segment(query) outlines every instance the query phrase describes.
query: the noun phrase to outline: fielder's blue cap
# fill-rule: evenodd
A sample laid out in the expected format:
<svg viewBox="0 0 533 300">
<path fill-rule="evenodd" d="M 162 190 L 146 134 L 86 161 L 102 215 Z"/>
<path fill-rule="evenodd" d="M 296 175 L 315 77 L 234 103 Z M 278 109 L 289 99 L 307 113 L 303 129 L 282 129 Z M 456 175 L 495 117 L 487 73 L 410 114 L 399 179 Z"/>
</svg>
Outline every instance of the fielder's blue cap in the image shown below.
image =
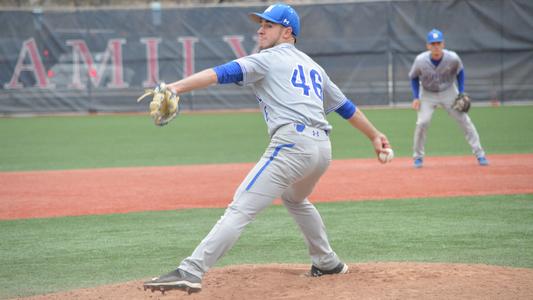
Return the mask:
<svg viewBox="0 0 533 300">
<path fill-rule="evenodd" d="M 249 15 L 250 19 L 257 23 L 260 23 L 261 19 L 274 23 L 279 24 L 285 27 L 292 27 L 292 33 L 294 36 L 298 36 L 300 29 L 300 22 L 299 17 L 297 13 L 293 8 L 286 4 L 281 3 L 277 3 L 270 6 L 262 13 L 253 13 Z"/>
<path fill-rule="evenodd" d="M 432 29 L 427 35 L 427 43 L 430 44 L 436 42 L 441 42 L 444 40 L 442 32 L 437 29 Z"/>
</svg>

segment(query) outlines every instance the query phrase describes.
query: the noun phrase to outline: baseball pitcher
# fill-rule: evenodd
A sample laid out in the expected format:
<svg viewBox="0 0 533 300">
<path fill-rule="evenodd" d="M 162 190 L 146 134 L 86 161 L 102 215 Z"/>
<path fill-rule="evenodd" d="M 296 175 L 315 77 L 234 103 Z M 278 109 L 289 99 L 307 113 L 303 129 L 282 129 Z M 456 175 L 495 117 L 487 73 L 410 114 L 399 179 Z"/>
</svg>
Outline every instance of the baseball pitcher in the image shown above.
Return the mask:
<svg viewBox="0 0 533 300">
<path fill-rule="evenodd" d="M 488 161 L 481 145 L 478 133 L 467 112 L 470 107 L 470 100 L 464 93 L 465 72 L 461 59 L 455 52 L 444 49 L 445 45 L 442 32 L 434 28 L 427 34 L 427 50 L 416 57 L 409 73 L 413 95 L 412 107 L 417 111 L 417 119 L 414 135 L 413 156 L 415 168 L 422 168 L 425 152 L 424 150 L 428 128 L 435 110 L 438 106 L 444 107 L 449 115 L 459 124 L 463 131 L 466 139 L 480 166 L 488 166 Z"/>
<path fill-rule="evenodd" d="M 316 277 L 328 274 L 342 274 L 347 272 L 348 268 L 331 248 L 321 216 L 315 207 L 308 199 L 317 182 L 329 166 L 331 159 L 330 135 L 332 127 L 326 119 L 326 114 L 335 111 L 369 138 L 377 155 L 390 148 L 389 141 L 339 89 L 331 80 L 321 66 L 295 47 L 296 39 L 300 32 L 299 16 L 293 8 L 284 4 L 273 4 L 262 13 L 250 13 L 250 19 L 259 24 L 258 35 L 259 52 L 201 72 L 168 85 L 158 86 L 157 91 L 170 91 L 172 95 L 184 93 L 215 84 L 235 83 L 250 87 L 255 94 L 267 125 L 270 142 L 262 157 L 240 184 L 224 214 L 189 257 L 182 260 L 178 268 L 166 274 L 144 283 L 144 289 L 161 290 L 181 289 L 189 293 L 201 291 L 202 276 L 236 243 L 244 228 L 276 199 L 281 198 L 283 203 L 302 231 L 312 262 L 310 275 Z M 164 116 L 173 116 L 173 112 L 165 112 Z M 160 114 L 156 113 L 156 125 Z"/>
</svg>

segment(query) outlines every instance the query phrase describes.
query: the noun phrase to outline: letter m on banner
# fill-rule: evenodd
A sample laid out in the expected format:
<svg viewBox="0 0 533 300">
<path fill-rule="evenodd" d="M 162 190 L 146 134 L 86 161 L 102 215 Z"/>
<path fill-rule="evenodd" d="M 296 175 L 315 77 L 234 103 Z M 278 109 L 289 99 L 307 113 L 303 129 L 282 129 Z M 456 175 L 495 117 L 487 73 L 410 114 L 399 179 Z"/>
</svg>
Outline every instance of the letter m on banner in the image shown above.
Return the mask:
<svg viewBox="0 0 533 300">
<path fill-rule="evenodd" d="M 90 78 L 92 85 L 96 87 L 100 85 L 102 79 L 108 66 L 108 62 L 111 58 L 112 63 L 111 74 L 111 80 L 107 87 L 112 88 L 123 88 L 128 87 L 128 84 L 124 82 L 123 73 L 123 66 L 122 45 L 126 43 L 126 39 L 110 39 L 108 42 L 107 47 L 100 61 L 98 68 L 96 68 L 94 59 L 84 40 L 67 40 L 66 44 L 73 47 L 73 73 L 71 87 L 81 89 L 86 85 L 81 82 L 81 75 L 80 60 L 83 60 L 87 70 L 87 74 Z"/>
</svg>

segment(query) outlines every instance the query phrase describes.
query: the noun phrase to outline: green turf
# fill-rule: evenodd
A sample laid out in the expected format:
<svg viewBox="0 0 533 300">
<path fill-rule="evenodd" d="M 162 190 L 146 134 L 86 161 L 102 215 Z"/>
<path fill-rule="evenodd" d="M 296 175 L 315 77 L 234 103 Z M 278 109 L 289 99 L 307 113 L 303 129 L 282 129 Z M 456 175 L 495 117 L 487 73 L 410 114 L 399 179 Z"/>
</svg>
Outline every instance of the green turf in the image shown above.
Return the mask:
<svg viewBox="0 0 533 300">
<path fill-rule="evenodd" d="M 126 214 L 8 221 L 1 221 L 0 241 L 0 298 L 29 295 L 150 277 L 168 271 L 191 252 L 223 213 L 223 209 L 196 209 L 192 210 L 134 213 Z M 446 198 L 356 202 L 322 203 L 317 205 L 324 219 L 332 245 L 342 259 L 351 263 L 374 261 L 406 261 L 476 263 L 533 268 L 533 195 Z M 283 206 L 272 206 L 259 216 L 246 230 L 235 246 L 217 265 L 282 262 L 293 263 L 309 263 L 306 247 L 296 226 Z"/>
<path fill-rule="evenodd" d="M 229 113 L 225 114 L 184 114 L 163 129 L 153 126 L 147 116 L 131 115 L 64 117 L 0 118 L 0 171 L 140 166 L 157 165 L 256 162 L 269 142 L 262 116 L 258 113 Z M 529 138 L 533 129 L 533 122 L 529 121 L 533 112 L 533 106 L 514 107 L 475 107 L 470 114 L 476 125 L 488 154 L 501 153 L 533 153 L 533 139 Z M 415 112 L 408 109 L 378 109 L 366 111 L 367 116 L 384 132 L 389 136 L 397 156 L 410 156 L 415 119 Z M 471 152 L 457 124 L 442 110 L 437 110 L 429 132 L 426 150 L 427 155 L 467 155 Z M 334 159 L 373 157 L 374 153 L 367 139 L 353 129 L 334 112 L 328 117 L 334 127 L 332 138 Z"/>
<path fill-rule="evenodd" d="M 479 133 L 482 144 L 488 155 L 510 153 L 533 153 L 533 139 L 523 137 L 531 137 L 533 130 L 533 122 L 529 121 L 533 113 L 533 106 L 512 106 L 508 107 L 474 107 L 469 114 Z M 416 118 L 416 112 L 410 109 L 379 109 L 365 111 L 370 120 L 389 137 L 395 152 L 396 156 L 405 156 L 410 157 L 412 153 L 412 144 Z M 465 139 L 461 129 L 453 119 L 442 109 L 438 109 L 434 114 L 432 122 L 428 132 L 426 147 L 426 155 L 432 156 L 471 155 L 471 150 Z M 336 128 L 332 136 L 334 158 L 370 157 L 374 155 L 367 140 L 359 134 L 354 135 L 354 131 L 344 124 L 343 120 L 336 116 L 328 118 Z"/>
<path fill-rule="evenodd" d="M 64 169 L 82 168 L 138 166 L 232 162 L 257 160 L 267 143 L 267 135 L 259 115 L 250 113 L 240 114 L 184 115 L 168 126 L 160 128 L 153 125 L 148 116 L 130 115 L 63 117 L 10 118 L 0 119 L 0 139 L 9 143 L 0 148 L 1 165 L 0 170 Z"/>
</svg>

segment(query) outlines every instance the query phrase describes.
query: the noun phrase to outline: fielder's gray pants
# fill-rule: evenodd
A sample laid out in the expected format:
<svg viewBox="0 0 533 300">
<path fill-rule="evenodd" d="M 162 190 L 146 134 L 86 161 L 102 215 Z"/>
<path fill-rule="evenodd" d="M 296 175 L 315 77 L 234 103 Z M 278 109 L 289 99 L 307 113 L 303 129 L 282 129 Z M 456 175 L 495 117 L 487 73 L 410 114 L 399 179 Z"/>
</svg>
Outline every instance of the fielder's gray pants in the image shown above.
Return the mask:
<svg viewBox="0 0 533 300">
<path fill-rule="evenodd" d="M 463 130 L 465 138 L 472 150 L 472 152 L 476 157 L 485 156 L 485 153 L 481 145 L 478 133 L 473 123 L 467 113 L 459 112 L 451 108 L 458 92 L 455 86 L 452 86 L 443 92 L 432 92 L 422 89 L 420 100 L 420 108 L 417 114 L 417 121 L 414 135 L 413 156 L 414 159 L 423 158 L 425 154 L 425 145 L 427 136 L 427 132 L 432 119 L 433 113 L 438 106 L 445 108 L 449 116 L 451 116 L 459 125 Z"/>
<path fill-rule="evenodd" d="M 257 214 L 269 206 L 276 198 L 281 198 L 285 207 L 296 222 L 304 236 L 312 262 L 315 266 L 325 269 L 332 269 L 338 265 L 340 260 L 330 246 L 322 219 L 314 205 L 309 202 L 308 197 L 319 179 L 329 166 L 331 159 L 331 146 L 329 138 L 324 131 L 307 127 L 299 132 L 294 124 L 289 124 L 278 129 L 261 159 L 250 172 L 236 191 L 233 199 L 224 214 L 193 252 L 191 256 L 183 260 L 179 267 L 201 278 L 234 244 L 238 239 L 245 227 L 254 220 Z"/>
</svg>

